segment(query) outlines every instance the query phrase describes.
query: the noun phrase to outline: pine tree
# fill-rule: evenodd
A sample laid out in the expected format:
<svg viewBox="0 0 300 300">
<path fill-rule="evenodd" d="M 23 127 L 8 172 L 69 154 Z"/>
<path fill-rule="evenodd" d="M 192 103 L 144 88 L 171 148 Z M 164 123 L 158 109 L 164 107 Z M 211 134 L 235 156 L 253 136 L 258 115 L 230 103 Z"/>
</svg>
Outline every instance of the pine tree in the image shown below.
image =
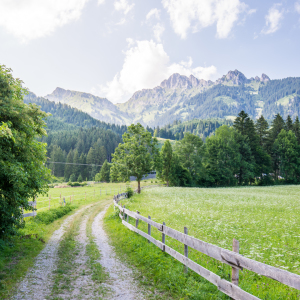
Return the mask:
<svg viewBox="0 0 300 300">
<path fill-rule="evenodd" d="M 257 119 L 255 126 L 256 131 L 259 138 L 259 142 L 261 146 L 265 149 L 266 147 L 268 133 L 268 129 L 269 127 L 268 123 L 262 115 L 261 115 L 259 119 Z"/>
<path fill-rule="evenodd" d="M 290 116 L 291 115 L 288 115 L 285 125 L 285 130 L 288 131 L 293 130 L 293 122 Z"/>
<path fill-rule="evenodd" d="M 78 153 L 77 149 L 74 150 L 73 161 L 74 165 L 73 166 L 73 173 L 77 179 L 80 173 L 80 168 L 81 166 L 79 165 L 80 161 L 79 153 Z"/>
<path fill-rule="evenodd" d="M 243 111 L 242 111 L 237 115 L 239 116 L 235 119 L 233 127 L 240 133 L 243 135 L 247 134 L 246 133 L 246 127 L 245 129 L 246 121 L 250 119 L 249 118 L 248 114 Z"/>
<path fill-rule="evenodd" d="M 298 116 L 297 116 L 294 123 L 293 127 L 293 131 L 297 139 L 298 145 L 300 145 L 300 124 Z"/>
<path fill-rule="evenodd" d="M 100 172 L 99 181 L 103 181 L 108 182 L 110 181 L 110 165 L 107 160 L 105 160 L 101 168 Z"/>
<path fill-rule="evenodd" d="M 172 161 L 173 153 L 171 144 L 169 140 L 166 140 L 160 152 L 161 168 L 160 166 L 161 170 L 159 173 L 159 177 L 165 181 L 166 181 L 168 187 L 169 187 L 170 177 L 171 179 L 173 169 L 172 166 Z"/>
<path fill-rule="evenodd" d="M 90 165 L 94 165 L 95 164 L 96 156 L 95 150 L 92 146 L 87 154 L 86 163 Z M 97 171 L 97 167 L 95 166 L 88 166 L 88 176 L 89 180 L 93 180 L 95 175 L 96 175 Z"/>
<path fill-rule="evenodd" d="M 64 176 L 66 181 L 69 181 L 69 179 L 71 175 L 73 172 L 73 150 L 70 150 L 67 156 L 67 158 L 66 162 L 71 164 L 66 164 L 65 167 Z"/>
</svg>

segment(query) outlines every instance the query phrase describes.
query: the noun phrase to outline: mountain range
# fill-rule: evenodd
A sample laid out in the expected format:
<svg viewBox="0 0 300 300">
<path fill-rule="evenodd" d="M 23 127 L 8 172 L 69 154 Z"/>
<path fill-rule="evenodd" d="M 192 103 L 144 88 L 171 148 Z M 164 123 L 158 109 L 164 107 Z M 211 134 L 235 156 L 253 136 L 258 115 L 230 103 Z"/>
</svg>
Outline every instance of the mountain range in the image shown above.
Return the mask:
<svg viewBox="0 0 300 300">
<path fill-rule="evenodd" d="M 108 123 L 123 124 L 140 123 L 146 126 L 162 126 L 177 120 L 186 121 L 194 119 L 205 119 L 214 118 L 233 119 L 243 109 L 254 119 L 263 114 L 265 118 L 270 119 L 279 112 L 284 118 L 289 114 L 294 118 L 300 113 L 300 78 L 288 78 L 276 80 L 272 80 L 265 74 L 247 79 L 245 75 L 237 70 L 233 70 L 215 81 L 198 79 L 192 75 L 188 77 L 175 73 L 165 80 L 158 86 L 152 89 L 143 89 L 135 92 L 127 102 L 119 104 L 114 104 L 105 98 L 98 97 L 88 93 L 67 90 L 58 87 L 50 94 L 43 97 L 56 103 L 62 103 L 86 112 L 94 118 Z"/>
</svg>

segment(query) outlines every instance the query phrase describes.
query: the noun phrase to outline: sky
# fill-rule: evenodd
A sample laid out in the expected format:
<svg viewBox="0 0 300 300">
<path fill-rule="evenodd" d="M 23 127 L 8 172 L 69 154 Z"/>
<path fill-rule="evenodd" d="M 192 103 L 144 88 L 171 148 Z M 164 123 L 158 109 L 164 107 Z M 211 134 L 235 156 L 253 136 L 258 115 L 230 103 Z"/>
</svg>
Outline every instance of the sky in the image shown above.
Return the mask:
<svg viewBox="0 0 300 300">
<path fill-rule="evenodd" d="M 267 0 L 150 0 L 0 0 L 0 64 L 12 68 L 14 76 L 23 80 L 24 86 L 39 96 L 44 96 L 53 92 L 56 87 L 90 93 L 106 98 L 115 104 L 127 101 L 135 91 L 145 88 L 154 88 L 174 73 L 188 76 L 192 74 L 199 79 L 216 80 L 229 71 L 237 69 L 250 78 L 265 73 L 272 79 L 300 76 L 300 0 L 271 1 Z"/>
</svg>

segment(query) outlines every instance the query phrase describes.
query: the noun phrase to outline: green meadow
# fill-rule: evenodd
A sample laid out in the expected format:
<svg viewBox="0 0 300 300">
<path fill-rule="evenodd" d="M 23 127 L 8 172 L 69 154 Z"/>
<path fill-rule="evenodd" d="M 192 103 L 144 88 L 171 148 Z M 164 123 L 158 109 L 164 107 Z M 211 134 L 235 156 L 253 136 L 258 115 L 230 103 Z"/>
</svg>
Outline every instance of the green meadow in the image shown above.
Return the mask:
<svg viewBox="0 0 300 300">
<path fill-rule="evenodd" d="M 292 185 L 288 186 L 256 187 L 222 188 L 156 188 L 145 190 L 129 199 L 120 201 L 129 209 L 133 211 L 139 211 L 144 217 L 150 215 L 153 220 L 160 223 L 165 222 L 167 226 L 183 232 L 184 226 L 188 226 L 188 234 L 209 243 L 231 250 L 233 237 L 239 241 L 241 254 L 249 258 L 295 273 L 300 275 L 300 222 L 299 218 L 300 208 L 300 186 Z M 227 296 L 221 294 L 208 282 L 189 271 L 189 275 L 183 275 L 183 267 L 179 267 L 177 263 L 153 245 L 144 241 L 145 239 L 125 228 L 113 214 L 112 207 L 106 220 L 107 228 L 112 237 L 113 243 L 121 249 L 132 263 L 146 271 L 149 282 L 158 281 L 164 276 L 163 283 L 157 284 L 156 288 L 160 288 L 162 293 L 170 293 L 167 297 L 190 299 L 227 299 Z M 250 293 L 262 299 L 299 299 L 300 292 L 268 278 L 261 276 L 250 271 L 240 271 L 240 287 Z M 195 250 L 190 248 L 189 255 L 191 259 L 225 279 L 230 280 L 231 268 Z M 183 244 L 166 236 L 166 244 L 183 254 Z M 152 234 L 156 239 L 161 240 L 161 233 L 152 227 Z M 139 228 L 147 233 L 147 224 L 140 221 Z M 122 234 L 122 240 L 117 240 L 117 232 Z M 165 264 L 165 269 L 159 268 L 160 264 Z M 180 281 L 176 281 L 181 276 L 186 276 Z M 155 263 L 154 255 L 159 257 Z M 127 245 L 122 245 L 122 241 Z"/>
</svg>

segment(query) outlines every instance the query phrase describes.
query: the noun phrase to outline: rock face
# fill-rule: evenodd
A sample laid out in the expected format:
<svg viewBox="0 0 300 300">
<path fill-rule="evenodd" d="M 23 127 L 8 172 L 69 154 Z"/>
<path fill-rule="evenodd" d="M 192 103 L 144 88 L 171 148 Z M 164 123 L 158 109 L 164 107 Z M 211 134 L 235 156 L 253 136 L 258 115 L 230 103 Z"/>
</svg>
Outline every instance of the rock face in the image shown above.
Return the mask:
<svg viewBox="0 0 300 300">
<path fill-rule="evenodd" d="M 211 85 L 213 83 L 210 81 L 206 81 L 202 79 L 200 80 L 195 77 L 191 74 L 189 77 L 176 73 L 172 75 L 168 78 L 168 79 L 161 82 L 160 86 L 161 88 L 174 89 L 179 89 L 177 88 L 184 89 L 189 89 L 194 87 Z"/>
<path fill-rule="evenodd" d="M 261 76 L 260 81 L 262 82 L 266 82 L 270 81 L 270 79 L 267 75 L 263 73 Z"/>
</svg>

